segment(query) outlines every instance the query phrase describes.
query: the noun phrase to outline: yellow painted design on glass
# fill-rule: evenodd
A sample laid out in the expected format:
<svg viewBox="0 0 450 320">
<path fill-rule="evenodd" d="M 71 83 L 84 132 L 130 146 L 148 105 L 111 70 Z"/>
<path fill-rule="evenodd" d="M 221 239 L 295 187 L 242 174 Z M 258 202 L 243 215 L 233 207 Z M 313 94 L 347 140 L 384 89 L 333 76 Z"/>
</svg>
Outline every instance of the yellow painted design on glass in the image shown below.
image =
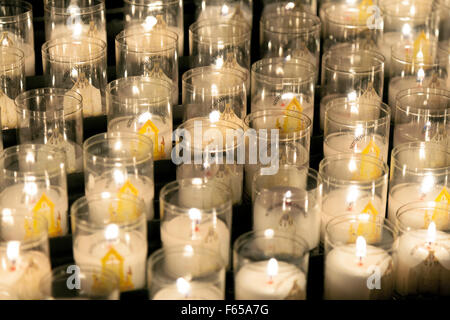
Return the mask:
<svg viewBox="0 0 450 320">
<path fill-rule="evenodd" d="M 102 268 L 105 270 L 109 270 L 113 272 L 118 275 L 120 282 L 120 287 L 121 291 L 125 291 L 130 290 L 134 288 L 131 278 L 132 273 L 130 268 L 125 275 L 124 268 L 124 258 L 111 246 L 108 251 L 101 260 Z"/>
<path fill-rule="evenodd" d="M 284 113 L 285 114 L 282 126 L 277 118 L 276 124 L 276 128 L 280 130 L 284 134 L 291 133 L 302 130 L 304 128 L 302 120 L 296 118 L 296 112 L 302 112 L 303 108 L 301 104 L 295 96 L 287 106 Z"/>
<path fill-rule="evenodd" d="M 425 219 L 424 228 L 428 228 L 430 222 L 434 221 L 438 229 L 445 227 L 449 224 L 449 216 L 447 210 L 443 210 L 447 207 L 446 206 L 442 207 L 442 206 L 434 209 L 430 220 L 430 215 L 429 213 L 425 214 L 424 220 Z M 450 196 L 446 187 L 444 186 L 443 190 L 438 195 L 435 200 L 436 203 L 446 204 L 448 205 L 449 204 Z"/>
<path fill-rule="evenodd" d="M 370 7 L 374 5 L 373 2 L 373 0 L 362 0 L 358 7 L 359 12 L 358 16 L 360 24 L 366 22 L 368 19 L 373 13 L 369 12 L 368 9 Z"/>
<path fill-rule="evenodd" d="M 413 44 L 413 56 L 409 59 L 414 63 L 423 63 L 428 64 L 432 61 L 430 61 L 431 57 L 431 43 L 423 30 L 415 40 Z"/>
<path fill-rule="evenodd" d="M 139 193 L 138 189 L 128 180 L 127 180 L 119 190 L 118 195 L 119 200 L 117 202 L 117 207 L 115 208 L 111 202 L 109 209 L 110 218 L 112 222 L 122 222 L 126 220 L 133 219 L 137 218 L 139 213 L 135 203 L 129 201 L 125 201 L 122 199 L 123 195 L 128 195 L 137 198 Z"/>
<path fill-rule="evenodd" d="M 154 160 L 158 160 L 164 158 L 165 154 L 164 150 L 165 144 L 164 138 L 161 143 L 160 145 L 159 141 L 159 137 L 158 136 L 159 130 L 155 124 L 149 119 L 145 123 L 140 129 L 137 133 L 142 134 L 152 139 L 153 143 Z M 142 146 L 140 143 L 138 150 L 141 150 Z"/>
<path fill-rule="evenodd" d="M 45 217 L 48 223 L 48 228 L 49 236 L 52 237 L 62 235 L 61 221 L 61 217 L 59 213 L 57 217 L 55 217 L 55 206 L 53 202 L 47 197 L 44 192 L 41 197 L 32 210 L 34 217 L 41 215 L 41 216 Z"/>
<path fill-rule="evenodd" d="M 355 176 L 355 179 L 359 179 L 363 180 L 376 178 L 380 176 L 381 172 L 377 165 L 367 158 L 365 157 L 370 156 L 375 157 L 379 159 L 380 157 L 380 149 L 372 139 L 369 143 L 361 153 L 362 154 L 361 158 L 361 162 L 360 166 L 359 175 Z"/>
<path fill-rule="evenodd" d="M 380 231 L 377 227 L 377 221 L 379 213 L 374 206 L 370 200 L 363 210 L 362 210 L 361 214 L 365 214 L 369 215 L 369 219 L 366 221 L 359 222 L 356 231 L 353 225 L 351 225 L 349 230 L 350 238 L 350 243 L 355 243 L 357 236 L 364 236 L 367 242 L 372 243 L 378 241 L 380 235 Z"/>
</svg>

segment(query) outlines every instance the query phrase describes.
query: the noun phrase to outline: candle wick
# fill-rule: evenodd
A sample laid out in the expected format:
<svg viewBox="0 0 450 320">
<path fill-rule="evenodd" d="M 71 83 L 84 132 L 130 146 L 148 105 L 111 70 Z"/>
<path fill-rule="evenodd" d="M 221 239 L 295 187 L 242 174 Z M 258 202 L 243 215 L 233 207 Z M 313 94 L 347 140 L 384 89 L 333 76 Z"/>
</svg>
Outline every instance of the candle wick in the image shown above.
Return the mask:
<svg viewBox="0 0 450 320">
<path fill-rule="evenodd" d="M 358 266 L 362 266 L 363 265 L 362 258 L 363 257 L 359 257 L 359 259 Z"/>
<path fill-rule="evenodd" d="M 268 284 L 271 285 L 273 284 L 273 277 L 271 276 L 269 276 Z"/>
<path fill-rule="evenodd" d="M 424 194 L 423 192 L 420 197 L 420 200 L 424 200 L 426 196 L 425 192 Z"/>
<path fill-rule="evenodd" d="M 354 203 L 353 202 L 349 202 L 347 207 L 347 211 L 352 211 L 353 209 Z"/>
</svg>

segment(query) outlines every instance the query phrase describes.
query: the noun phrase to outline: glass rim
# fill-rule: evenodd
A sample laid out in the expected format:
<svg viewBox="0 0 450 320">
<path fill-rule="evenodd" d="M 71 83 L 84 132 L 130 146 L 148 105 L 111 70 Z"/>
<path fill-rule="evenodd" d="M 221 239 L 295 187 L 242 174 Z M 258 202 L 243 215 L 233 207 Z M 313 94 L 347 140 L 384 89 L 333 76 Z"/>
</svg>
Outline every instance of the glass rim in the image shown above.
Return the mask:
<svg viewBox="0 0 450 320">
<path fill-rule="evenodd" d="M 386 162 L 380 159 L 373 156 L 353 153 L 339 153 L 325 157 L 320 161 L 318 170 L 322 177 L 324 183 L 331 185 L 337 186 L 346 185 L 357 185 L 361 189 L 370 189 L 375 188 L 387 183 L 389 172 L 389 168 Z M 357 180 L 355 179 L 339 179 L 335 178 L 335 175 L 330 175 L 323 172 L 325 167 L 326 167 L 331 163 L 335 163 L 338 161 L 355 160 L 359 162 L 363 161 L 363 157 L 365 161 L 369 161 L 373 164 L 377 166 L 381 171 L 380 176 L 374 179 Z"/>
<path fill-rule="evenodd" d="M 124 0 L 124 4 L 133 5 L 133 6 L 142 7 L 165 7 L 181 3 L 182 5 L 182 1 L 176 0 L 161 0 L 158 2 L 154 3 L 153 0 L 149 0 L 145 3 L 143 2 L 139 2 L 136 0 Z"/>
<path fill-rule="evenodd" d="M 450 90 L 434 88 L 410 88 L 399 91 L 396 96 L 395 101 L 396 111 L 400 111 L 409 115 L 418 117 L 425 116 L 420 112 L 427 111 L 431 111 L 440 112 L 437 115 L 433 114 L 427 114 L 426 116 L 430 118 L 440 118 L 445 117 L 445 118 L 450 116 L 450 111 L 448 111 L 448 107 L 442 108 L 426 107 L 422 107 L 404 106 L 403 100 L 409 97 L 414 96 L 431 96 L 438 97 L 441 99 L 446 99 L 450 103 Z"/>
<path fill-rule="evenodd" d="M 168 29 L 158 29 L 146 31 L 133 32 L 127 29 L 123 29 L 120 33 L 116 35 L 115 40 L 116 48 L 119 47 L 124 50 L 137 54 L 162 53 L 174 51 L 177 52 L 178 44 L 178 34 L 175 32 Z M 149 49 L 132 47 L 126 43 L 126 39 L 128 39 L 131 37 L 148 37 L 150 38 L 154 35 L 158 35 L 165 38 L 170 40 L 168 44 L 161 48 L 157 48 L 157 47 Z"/>
<path fill-rule="evenodd" d="M 220 191 L 220 194 L 225 197 L 224 201 L 219 205 L 214 205 L 207 209 L 201 208 L 197 208 L 203 213 L 209 215 L 219 215 L 232 209 L 232 194 L 228 186 L 213 179 L 201 178 L 186 178 L 177 180 L 168 183 L 163 186 L 160 191 L 159 196 L 160 207 L 164 208 L 160 213 L 161 217 L 161 221 L 163 221 L 164 211 L 170 211 L 171 215 L 186 215 L 191 206 L 181 206 L 177 204 L 172 204 L 170 201 L 166 200 L 170 193 L 177 192 L 184 186 L 212 186 Z"/>
<path fill-rule="evenodd" d="M 3 72 L 9 72 L 25 66 L 25 56 L 24 51 L 18 48 L 14 47 L 10 47 L 0 46 L 0 52 L 1 54 L 5 53 L 9 55 L 14 56 L 16 61 L 7 64 L 3 64 L 3 62 L 0 62 L 0 67 Z"/>
<path fill-rule="evenodd" d="M 435 210 L 437 209 L 444 212 L 446 211 L 448 216 L 450 217 L 450 209 L 449 205 L 441 202 L 429 201 L 415 201 L 404 204 L 398 208 L 397 212 L 395 212 L 395 221 L 400 232 L 404 233 L 409 231 L 416 230 L 427 230 L 427 226 L 423 225 L 423 228 L 417 228 L 409 226 L 404 222 L 402 221 L 401 217 L 407 215 L 410 211 L 416 212 L 430 209 Z M 446 235 L 450 241 L 450 229 L 443 231 L 448 234 Z M 437 229 L 439 231 L 443 230 Z"/>
<path fill-rule="evenodd" d="M 370 30 L 367 24 L 366 20 L 360 22 L 358 18 L 354 23 L 346 22 L 342 21 L 342 16 L 337 20 L 331 15 L 330 11 L 335 12 L 337 11 L 336 8 L 353 9 L 357 9 L 359 13 L 358 4 L 352 4 L 352 5 L 345 3 L 334 3 L 326 6 L 323 10 L 325 17 L 325 25 L 328 23 L 348 29 L 365 29 Z"/>
<path fill-rule="evenodd" d="M 384 71 L 385 58 L 379 51 L 357 48 L 347 44 L 342 44 L 334 47 L 327 51 L 323 56 L 323 61 L 322 61 L 324 70 L 332 70 L 332 71 L 344 74 L 359 74 L 357 75 L 370 74 L 376 72 Z M 370 63 L 367 67 L 359 66 L 353 66 L 344 68 L 340 65 L 336 63 L 331 63 L 330 59 L 336 56 L 342 56 L 349 57 L 345 54 L 353 55 L 358 54 L 365 57 L 369 57 L 372 61 L 377 63 L 376 64 Z"/>
<path fill-rule="evenodd" d="M 173 88 L 173 82 L 165 79 L 153 77 L 145 76 L 130 76 L 132 77 L 119 78 L 112 81 L 107 84 L 106 89 L 106 93 L 107 97 L 117 103 L 126 104 L 130 102 L 134 104 L 139 104 L 139 107 L 146 105 L 162 104 L 167 102 L 172 104 L 171 99 L 172 92 Z M 155 95 L 154 97 L 148 98 L 133 97 L 121 95 L 114 93 L 113 92 L 122 87 L 124 83 L 127 85 L 131 85 L 135 83 L 141 84 L 143 83 L 147 84 L 156 85 L 168 89 L 168 95 L 166 98 Z"/>
<path fill-rule="evenodd" d="M 77 1 L 76 5 L 80 11 L 76 13 L 76 16 L 86 15 L 91 14 L 95 14 L 96 12 L 100 12 L 105 10 L 105 5 L 104 0 L 90 0 L 95 2 L 95 4 L 86 6 L 81 6 L 82 3 Z M 56 0 L 44 0 L 44 10 L 51 13 L 66 16 L 72 16 L 75 14 L 72 12 L 67 12 L 68 7 L 64 6 L 58 6 L 59 2 Z"/>
<path fill-rule="evenodd" d="M 225 90 L 221 90 L 223 86 L 218 87 L 218 91 L 216 96 L 222 95 L 226 95 L 231 93 L 243 91 L 246 92 L 246 82 L 249 76 L 248 72 L 245 72 L 236 68 L 232 68 L 226 67 L 219 68 L 212 66 L 204 66 L 202 67 L 196 67 L 189 70 L 183 73 L 182 78 L 182 87 L 187 89 L 192 92 L 200 92 L 204 93 L 205 86 L 197 86 L 190 83 L 191 80 L 199 77 L 203 77 L 206 73 L 207 75 L 216 74 L 224 74 L 228 78 L 234 77 L 236 79 L 243 82 L 232 86 L 228 86 Z M 207 91 L 208 93 L 211 91 Z"/>
<path fill-rule="evenodd" d="M 285 34 L 306 35 L 315 33 L 320 32 L 322 24 L 320 18 L 316 15 L 309 12 L 303 11 L 291 10 L 287 10 L 281 14 L 280 12 L 271 12 L 267 14 L 262 15 L 260 21 L 261 31 L 276 34 Z M 287 28 L 283 27 L 277 28 L 274 30 L 269 29 L 266 25 L 267 22 L 274 20 L 280 19 L 280 16 L 284 16 L 281 18 L 292 17 L 303 17 L 309 19 L 312 23 L 312 25 L 300 28 L 294 27 Z"/>
<path fill-rule="evenodd" d="M 107 143 L 113 140 L 119 139 L 121 140 L 125 139 L 128 141 L 133 141 L 139 143 L 143 143 L 147 144 L 147 150 L 153 150 L 153 143 L 151 139 L 145 135 L 134 132 L 114 131 L 116 132 L 106 132 L 97 134 L 90 137 L 84 141 L 83 145 L 83 149 L 84 161 L 89 161 L 88 159 L 92 157 L 103 160 L 103 165 L 106 166 L 116 167 L 117 161 L 122 161 L 132 160 L 130 164 L 138 165 L 150 160 L 153 160 L 153 153 L 151 152 L 146 155 L 144 154 L 139 157 L 133 155 L 125 156 L 111 157 L 93 154 L 89 151 L 91 147 L 101 144 Z"/>
<path fill-rule="evenodd" d="M 380 101 L 379 103 L 364 102 L 343 100 L 334 99 L 327 104 L 325 110 L 325 123 L 328 121 L 341 127 L 349 128 L 353 128 L 360 127 L 357 125 L 363 125 L 363 128 L 375 128 L 385 126 L 386 124 L 390 124 L 391 112 L 391 108 L 386 104 Z M 330 109 L 340 108 L 347 109 L 346 107 L 352 105 L 360 105 L 373 107 L 376 109 L 380 110 L 383 116 L 376 119 L 368 120 L 355 120 L 350 123 L 341 121 L 330 116 Z"/>
<path fill-rule="evenodd" d="M 24 12 L 21 13 L 16 15 L 10 16 L 0 16 L 0 25 L 4 24 L 8 24 L 25 20 L 32 20 L 33 18 L 32 8 L 32 4 L 26 1 L 20 0 L 0 0 L 0 7 L 2 6 L 6 6 L 6 5 L 24 9 Z"/>
<path fill-rule="evenodd" d="M 251 26 L 247 22 L 238 20 L 214 19 L 204 19 L 196 21 L 189 26 L 189 38 L 194 42 L 202 44 L 206 44 L 215 43 L 221 39 L 221 45 L 236 44 L 248 41 L 250 41 L 251 31 Z M 198 31 L 202 28 L 213 26 L 216 27 L 222 25 L 229 27 L 239 27 L 243 32 L 242 34 L 223 37 L 211 36 L 204 36 L 200 39 L 198 39 Z"/>
<path fill-rule="evenodd" d="M 417 66 L 417 68 L 429 69 L 432 68 L 439 68 L 439 57 L 437 53 L 438 49 L 438 42 L 433 42 L 435 41 L 429 40 L 432 41 L 431 50 L 436 53 L 436 58 L 435 56 L 432 62 L 425 62 L 425 60 L 420 62 L 418 60 L 417 62 L 411 59 L 408 60 L 406 56 L 401 56 L 398 52 L 403 52 L 405 48 L 413 48 L 414 46 L 413 41 L 402 41 L 391 46 L 391 63 L 397 63 L 402 65 L 411 66 Z"/>
<path fill-rule="evenodd" d="M 3 150 L 0 154 L 0 170 L 5 176 L 19 180 L 23 180 L 32 182 L 35 181 L 37 182 L 44 177 L 46 179 L 55 177 L 63 174 L 62 171 L 64 170 L 66 159 L 65 153 L 61 152 L 58 148 L 44 144 L 33 144 L 30 143 L 26 144 L 22 144 L 9 147 Z M 6 158 L 16 156 L 22 153 L 26 153 L 28 150 L 34 153 L 43 152 L 48 155 L 52 155 L 54 157 L 52 162 L 57 162 L 59 166 L 55 165 L 55 166 L 31 170 L 26 171 L 6 169 L 2 166 Z M 30 180 L 32 176 L 36 180 Z"/>
<path fill-rule="evenodd" d="M 92 233 L 100 230 L 104 230 L 108 225 L 114 224 L 118 226 L 120 230 L 128 232 L 131 230 L 135 230 L 142 226 L 146 228 L 147 224 L 145 204 L 142 198 L 126 194 L 117 195 L 112 192 L 107 192 L 108 196 L 104 198 L 104 192 L 96 192 L 94 193 L 90 193 L 89 196 L 84 195 L 73 202 L 70 208 L 70 216 L 72 224 L 72 233 L 73 235 L 75 230 L 81 230 L 85 232 Z M 90 218 L 92 215 L 89 208 L 89 204 L 97 201 L 123 201 L 137 205 L 138 205 L 139 209 L 136 217 L 132 219 L 125 219 L 125 221 L 114 221 L 102 219 L 103 221 L 96 220 L 91 222 Z"/>
<path fill-rule="evenodd" d="M 422 15 L 420 10 L 415 12 L 414 16 L 410 15 L 411 14 L 406 15 L 399 12 L 395 9 L 403 7 L 398 5 L 403 3 L 405 0 L 392 0 L 389 2 L 381 2 L 379 6 L 383 16 L 388 16 L 393 17 L 400 18 L 404 21 L 414 21 L 418 20 L 421 21 L 424 17 L 426 20 L 430 20 L 430 16 L 426 12 Z M 424 5 L 429 5 L 431 12 L 432 4 L 429 0 L 414 0 L 414 4 L 418 3 Z M 419 13 L 419 15 L 416 14 Z"/>
<path fill-rule="evenodd" d="M 4 207 L 0 212 L 0 223 L 3 223 L 4 219 L 11 218 L 15 220 L 19 218 L 24 221 L 30 219 L 38 224 L 37 233 L 39 234 L 33 235 L 29 239 L 17 240 L 0 240 L 0 249 L 6 249 L 8 243 L 12 241 L 20 242 L 20 246 L 21 250 L 26 250 L 31 249 L 40 245 L 45 242 L 47 242 L 49 238 L 48 231 L 48 224 L 47 220 L 44 216 L 40 215 L 35 215 L 15 212 L 13 213 L 11 212 L 7 214 L 4 210 L 10 208 Z M 36 232 L 36 230 L 33 231 Z"/>
<path fill-rule="evenodd" d="M 361 214 L 345 214 L 343 215 L 339 215 L 332 218 L 328 221 L 325 227 L 325 244 L 327 244 L 334 248 L 335 248 L 339 245 L 335 243 L 336 242 L 331 240 L 329 234 L 331 233 L 330 229 L 335 226 L 343 223 L 353 221 L 357 222 L 362 220 L 361 218 Z M 374 223 L 378 226 L 382 227 L 383 230 L 388 230 L 392 235 L 392 242 L 384 243 L 375 246 L 385 249 L 388 253 L 392 253 L 394 250 L 393 246 L 398 235 L 397 231 L 394 224 L 386 218 L 384 219 L 378 218 L 377 221 L 370 223 Z M 381 252 L 377 254 L 384 254 L 384 252 Z"/>
<path fill-rule="evenodd" d="M 33 117 L 45 119 L 55 119 L 61 117 L 65 118 L 73 115 L 78 112 L 82 112 L 82 97 L 77 91 L 59 88 L 47 87 L 42 88 L 34 89 L 25 91 L 21 93 L 16 97 L 15 102 L 16 108 L 18 113 L 29 114 Z M 47 110 L 43 111 L 39 110 L 30 110 L 25 104 L 25 100 L 33 100 L 42 96 L 61 97 L 65 99 L 67 97 L 77 102 L 75 106 L 70 106 L 70 110 L 65 110 L 68 108 L 63 105 L 59 106 L 54 110 Z"/>
<path fill-rule="evenodd" d="M 46 41 L 42 46 L 41 52 L 42 58 L 47 60 L 51 62 L 62 63 L 87 63 L 92 62 L 97 60 L 106 59 L 106 42 L 102 40 L 97 38 L 87 37 L 80 36 L 75 38 L 57 38 Z M 57 54 L 51 54 L 51 49 L 59 46 L 70 45 L 84 45 L 87 43 L 96 47 L 98 52 L 92 54 L 75 56 L 68 54 L 61 56 Z"/>
<path fill-rule="evenodd" d="M 279 134 L 279 142 L 286 142 L 299 140 L 311 135 L 312 131 L 312 122 L 310 118 L 304 113 L 293 110 L 289 110 L 289 114 L 287 116 L 291 117 L 295 117 L 296 119 L 301 120 L 303 124 L 307 124 L 302 129 L 292 132 Z M 244 122 L 245 126 L 251 129 L 258 130 L 261 129 L 256 129 L 250 126 L 250 122 L 262 117 L 266 117 L 271 116 L 271 117 L 278 116 L 286 116 L 286 111 L 282 109 L 276 108 L 266 108 L 268 109 L 254 111 L 250 113 L 245 117 Z M 268 130 L 278 130 L 275 128 L 269 128 Z M 260 139 L 259 134 L 256 138 Z"/>
<path fill-rule="evenodd" d="M 253 63 L 251 67 L 251 73 L 252 79 L 255 79 L 257 81 L 262 81 L 268 84 L 272 84 L 274 82 L 280 82 L 284 85 L 303 85 L 315 80 L 316 76 L 316 68 L 313 64 L 306 60 L 298 58 L 292 58 L 288 60 L 283 57 L 275 57 L 271 58 L 264 58 Z M 283 64 L 287 65 L 291 64 L 302 67 L 302 76 L 300 77 L 290 77 L 271 75 L 265 74 L 261 72 L 262 68 L 268 65 L 276 65 L 278 64 Z M 306 73 L 306 77 L 303 77 L 304 73 Z"/>
<path fill-rule="evenodd" d="M 442 145 L 438 143 L 431 142 L 417 141 L 406 143 L 397 145 L 392 149 L 391 156 L 391 167 L 404 171 L 404 169 L 407 173 L 417 175 L 426 175 L 431 172 L 439 172 L 443 171 L 443 174 L 447 174 L 450 164 L 442 167 L 432 168 L 421 168 L 409 169 L 408 166 L 401 165 L 401 163 L 398 159 L 399 154 L 403 152 L 408 151 L 424 149 L 431 147 L 435 149 L 440 149 L 440 152 L 447 154 L 447 158 L 450 158 L 450 152 Z M 420 170 L 420 172 L 416 171 Z"/>
</svg>

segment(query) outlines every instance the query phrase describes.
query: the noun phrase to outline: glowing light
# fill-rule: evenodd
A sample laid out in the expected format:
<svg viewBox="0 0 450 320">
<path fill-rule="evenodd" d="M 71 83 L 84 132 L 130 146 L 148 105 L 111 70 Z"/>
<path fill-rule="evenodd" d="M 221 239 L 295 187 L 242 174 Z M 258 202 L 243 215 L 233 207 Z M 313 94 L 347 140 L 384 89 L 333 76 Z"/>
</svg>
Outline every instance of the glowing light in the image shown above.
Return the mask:
<svg viewBox="0 0 450 320">
<path fill-rule="evenodd" d="M 436 226 L 435 222 L 431 222 L 428 227 L 427 234 L 427 242 L 431 243 L 430 244 L 435 242 L 436 240 Z"/>
<path fill-rule="evenodd" d="M 209 114 L 209 116 L 210 122 L 214 123 L 219 121 L 220 119 L 220 112 L 216 110 L 215 110 L 213 111 Z"/>
<path fill-rule="evenodd" d="M 274 230 L 272 229 L 266 229 L 264 232 L 264 237 L 269 239 L 272 238 L 273 238 L 274 234 Z"/>
<path fill-rule="evenodd" d="M 117 239 L 119 235 L 119 228 L 117 224 L 109 224 L 106 228 L 104 234 L 106 240 L 109 241 L 113 241 Z"/>
<path fill-rule="evenodd" d="M 186 281 L 183 277 L 182 279 L 181 277 L 176 280 L 176 285 L 178 292 L 184 296 L 189 296 L 191 289 L 191 287 L 188 281 Z"/>
<path fill-rule="evenodd" d="M 7 257 L 9 260 L 14 262 L 15 261 L 18 259 L 20 251 L 20 241 L 9 241 L 7 244 L 7 249 L 6 251 Z"/>
<path fill-rule="evenodd" d="M 191 208 L 188 213 L 190 219 L 193 220 L 200 220 L 201 218 L 201 212 L 200 210 L 195 208 Z"/>
<path fill-rule="evenodd" d="M 278 270 L 279 268 L 277 260 L 275 258 L 271 258 L 268 263 L 267 266 L 267 274 L 269 277 L 271 282 L 273 277 L 274 277 L 278 274 Z"/>
<path fill-rule="evenodd" d="M 358 236 L 356 242 L 356 256 L 360 259 L 361 259 L 366 256 L 367 252 L 367 246 L 364 237 L 360 236 Z"/>
</svg>

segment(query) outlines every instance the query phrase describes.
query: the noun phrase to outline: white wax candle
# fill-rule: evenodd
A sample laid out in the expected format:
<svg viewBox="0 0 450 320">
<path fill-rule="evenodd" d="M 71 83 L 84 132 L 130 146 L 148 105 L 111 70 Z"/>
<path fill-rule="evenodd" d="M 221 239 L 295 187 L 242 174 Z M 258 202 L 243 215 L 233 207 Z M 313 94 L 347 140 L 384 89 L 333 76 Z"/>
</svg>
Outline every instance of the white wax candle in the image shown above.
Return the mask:
<svg viewBox="0 0 450 320">
<path fill-rule="evenodd" d="M 4 208 L 14 209 L 30 212 L 30 215 L 36 215 L 45 217 L 47 221 L 49 236 L 52 237 L 65 235 L 68 231 L 68 204 L 67 191 L 57 187 L 45 187 L 39 183 L 31 182 L 20 183 L 10 186 L 3 190 L 0 196 L 0 206 Z"/>
<path fill-rule="evenodd" d="M 426 117 L 423 115 L 421 121 L 417 121 L 416 119 L 411 119 L 410 123 L 399 123 L 395 124 L 394 131 L 394 136 L 393 143 L 394 147 L 404 143 L 419 141 L 429 141 L 443 145 L 445 148 L 448 144 L 448 136 L 450 136 L 450 124 L 445 124 L 444 114 L 442 114 L 442 123 L 428 121 Z M 414 113 L 411 117 L 415 117 Z M 444 110 L 441 111 L 444 113 Z"/>
<path fill-rule="evenodd" d="M 385 68 L 384 70 L 385 76 L 390 76 L 391 57 L 392 51 L 392 47 L 393 45 L 397 45 L 403 41 L 405 40 L 404 35 L 400 32 L 386 32 L 382 34 L 382 36 L 378 39 L 377 44 L 377 46 L 379 50 L 383 55 L 385 59 Z"/>
<path fill-rule="evenodd" d="M 193 282 L 189 282 L 189 292 L 186 293 L 180 292 L 176 285 L 172 285 L 164 288 L 156 292 L 152 299 L 153 300 L 224 300 L 224 295 L 218 288 L 211 286 L 207 286 L 203 285 Z"/>
<path fill-rule="evenodd" d="M 25 73 L 26 76 L 35 76 L 35 52 L 34 48 L 31 44 L 25 43 L 23 38 L 11 32 L 2 29 L 1 34 L 2 32 L 0 43 L 2 46 L 15 47 L 23 51 L 24 55 Z"/>
<path fill-rule="evenodd" d="M 199 16 L 197 20 L 204 20 L 209 19 L 218 20 L 216 19 L 234 21 L 238 19 L 246 21 L 250 25 L 252 25 L 252 17 L 253 17 L 251 8 L 250 8 L 237 2 L 235 3 L 226 3 L 221 6 L 213 5 L 207 5 L 206 7 L 202 8 Z M 235 12 L 237 8 L 240 11 Z"/>
<path fill-rule="evenodd" d="M 94 178 L 93 176 L 88 177 L 88 182 L 86 186 L 86 196 L 89 201 L 90 194 L 101 193 L 108 193 L 112 196 L 119 196 L 124 194 L 138 197 L 144 201 L 145 209 L 147 220 L 152 220 L 154 216 L 153 204 L 154 192 L 154 184 L 152 180 L 145 176 L 140 175 L 140 176 L 127 175 L 118 170 L 112 174 L 108 172 L 101 177 Z M 111 214 L 109 202 L 107 197 L 102 201 L 89 204 L 93 214 L 97 215 L 99 217 L 110 217 Z M 120 208 L 116 208 L 113 212 L 120 215 Z"/>
<path fill-rule="evenodd" d="M 235 300 L 306 300 L 306 275 L 297 266 L 281 261 L 276 261 L 278 271 L 271 273 L 268 269 L 272 259 L 269 260 L 245 264 L 240 268 L 235 277 Z"/>
<path fill-rule="evenodd" d="M 66 38 L 89 37 L 98 39 L 102 40 L 107 44 L 107 33 L 105 28 L 101 27 L 100 29 L 95 26 L 90 22 L 89 24 L 75 23 L 70 25 L 66 25 L 60 24 L 54 27 L 54 29 L 50 30 L 50 34 L 47 40 L 59 38 Z"/>
<path fill-rule="evenodd" d="M 161 238 L 163 247 L 168 248 L 179 245 L 184 245 L 201 246 L 215 251 L 220 254 L 224 262 L 228 265 L 229 261 L 230 239 L 230 231 L 224 222 L 217 218 L 203 218 L 201 221 L 193 219 L 186 215 L 182 215 L 171 220 L 162 222 L 161 227 Z M 170 256 L 167 260 L 167 265 L 174 273 L 183 274 L 179 268 L 185 268 L 185 266 L 180 266 L 177 259 Z M 209 264 L 205 260 L 204 264 Z M 198 266 L 202 268 L 205 266 Z"/>
<path fill-rule="evenodd" d="M 319 244 L 320 236 L 320 209 L 314 198 L 303 189 L 292 187 L 279 186 L 270 188 L 266 191 L 262 191 L 255 199 L 253 210 L 253 230 L 260 230 L 273 229 L 294 235 L 300 236 L 307 241 L 310 249 L 314 249 Z M 274 192 L 281 195 L 288 193 L 289 197 L 285 199 L 279 199 L 278 203 L 273 203 Z M 317 204 L 313 207 L 306 207 L 310 204 L 312 205 Z"/>
<path fill-rule="evenodd" d="M 386 143 L 386 139 L 376 134 L 355 136 L 354 132 L 344 133 L 337 132 L 327 136 L 324 141 L 324 156 L 326 157 L 340 153 L 355 153 L 357 154 L 362 153 L 376 157 L 384 161 L 387 161 L 388 153 L 388 148 Z"/>
<path fill-rule="evenodd" d="M 141 233 L 135 232 L 129 232 L 106 239 L 109 225 L 105 231 L 101 231 L 90 235 L 84 236 L 80 235 L 75 238 L 73 249 L 75 262 L 78 266 L 87 265 L 97 266 L 108 269 L 116 273 L 120 280 L 120 287 L 121 291 L 128 291 L 145 287 L 146 269 L 147 242 Z"/>
<path fill-rule="evenodd" d="M 433 241 L 430 239 L 428 230 L 415 230 L 404 233 L 398 240 L 396 250 L 397 259 L 396 276 L 396 291 L 401 295 L 432 294 L 442 296 L 446 296 L 450 295 L 450 239 L 448 234 L 438 231 L 435 233 Z"/>
<path fill-rule="evenodd" d="M 386 251 L 380 248 L 368 245 L 366 247 L 366 255 L 361 257 L 356 256 L 356 248 L 355 244 L 350 244 L 337 247 L 331 250 L 325 257 L 325 277 L 324 281 L 325 285 L 324 294 L 324 298 L 330 300 L 336 299 L 341 300 L 359 300 L 382 299 L 387 299 L 391 298 L 393 287 L 393 261 Z M 380 288 L 369 288 L 370 278 L 374 272 L 374 276 L 380 276 Z"/>
<path fill-rule="evenodd" d="M 153 115 L 147 112 L 137 116 L 133 116 L 119 117 L 114 119 L 108 123 L 108 131 L 115 132 L 136 132 L 143 134 L 151 139 L 153 143 L 153 152 L 154 160 L 169 159 L 171 155 L 172 147 L 172 119 Z"/>
<path fill-rule="evenodd" d="M 5 285 L 11 289 L 13 295 L 17 296 L 17 298 L 26 300 L 35 299 L 40 299 L 40 282 L 43 277 L 50 273 L 51 269 L 49 258 L 41 252 L 37 251 L 29 251 L 22 254 L 19 251 L 14 259 L 8 255 L 8 246 L 6 252 L 0 252 L 0 285 Z"/>
</svg>

